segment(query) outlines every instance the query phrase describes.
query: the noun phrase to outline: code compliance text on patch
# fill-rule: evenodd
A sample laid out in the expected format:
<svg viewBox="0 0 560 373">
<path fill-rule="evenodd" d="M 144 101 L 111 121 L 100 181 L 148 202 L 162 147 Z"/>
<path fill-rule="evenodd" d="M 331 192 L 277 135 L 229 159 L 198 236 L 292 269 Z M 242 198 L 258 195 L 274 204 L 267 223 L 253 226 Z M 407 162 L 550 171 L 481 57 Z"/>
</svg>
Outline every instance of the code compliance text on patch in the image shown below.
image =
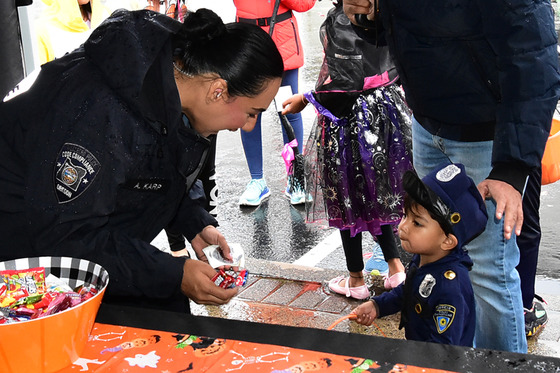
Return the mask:
<svg viewBox="0 0 560 373">
<path fill-rule="evenodd" d="M 68 202 L 78 197 L 86 190 L 93 181 L 97 174 L 101 165 L 94 155 L 82 146 L 70 143 L 65 143 L 62 147 L 58 155 L 54 171 L 54 182 L 55 192 L 59 203 L 63 203 Z"/>
</svg>

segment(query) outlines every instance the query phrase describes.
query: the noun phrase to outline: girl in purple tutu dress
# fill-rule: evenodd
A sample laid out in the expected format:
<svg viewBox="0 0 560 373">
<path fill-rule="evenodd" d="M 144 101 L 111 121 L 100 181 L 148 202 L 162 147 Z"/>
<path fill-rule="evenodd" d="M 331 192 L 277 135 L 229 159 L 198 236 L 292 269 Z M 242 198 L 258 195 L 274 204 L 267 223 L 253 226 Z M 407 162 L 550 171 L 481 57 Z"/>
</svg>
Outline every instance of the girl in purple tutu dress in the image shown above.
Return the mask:
<svg viewBox="0 0 560 373">
<path fill-rule="evenodd" d="M 402 218 L 404 193 L 401 183 L 403 174 L 412 167 L 411 136 L 411 113 L 405 102 L 404 94 L 397 82 L 398 77 L 386 45 L 380 45 L 380 38 L 370 42 L 359 37 L 343 12 L 340 2 L 329 13 L 321 28 L 321 35 L 325 56 L 315 91 L 294 95 L 283 103 L 285 113 L 299 112 L 309 103 L 313 104 L 318 114 L 306 145 L 305 158 L 306 192 L 312 199 L 306 204 L 307 220 L 312 221 L 327 219 L 330 226 L 339 228 L 350 277 L 340 276 L 329 281 L 329 288 L 334 292 L 358 299 L 367 299 L 371 295 L 363 277 L 362 232 L 369 231 L 380 245 L 389 268 L 384 283 L 386 289 L 391 289 L 405 280 L 404 268 L 401 262 L 394 230 Z M 361 59 L 367 53 L 368 59 Z"/>
</svg>

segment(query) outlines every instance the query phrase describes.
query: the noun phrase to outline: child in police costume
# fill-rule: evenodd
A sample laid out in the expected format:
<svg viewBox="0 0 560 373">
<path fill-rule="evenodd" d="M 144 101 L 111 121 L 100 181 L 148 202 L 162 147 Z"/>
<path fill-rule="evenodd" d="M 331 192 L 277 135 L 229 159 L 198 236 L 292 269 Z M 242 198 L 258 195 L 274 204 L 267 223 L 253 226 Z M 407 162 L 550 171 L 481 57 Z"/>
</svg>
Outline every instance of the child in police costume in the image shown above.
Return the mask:
<svg viewBox="0 0 560 373">
<path fill-rule="evenodd" d="M 405 201 L 405 215 L 399 225 L 398 232 L 403 248 L 408 252 L 415 254 L 408 267 L 405 282 L 392 290 L 372 298 L 352 311 L 356 316 L 356 322 L 370 326 L 374 319 L 401 311 L 401 322 L 399 328 L 404 326 L 406 339 L 466 346 L 472 346 L 474 334 L 475 316 L 475 305 L 473 291 L 468 273 L 473 263 L 463 246 L 480 234 L 486 226 L 487 216 L 485 205 L 475 184 L 466 174 L 463 164 L 442 164 L 421 180 L 414 172 L 407 171 L 403 178 L 403 186 L 406 192 Z"/>
</svg>

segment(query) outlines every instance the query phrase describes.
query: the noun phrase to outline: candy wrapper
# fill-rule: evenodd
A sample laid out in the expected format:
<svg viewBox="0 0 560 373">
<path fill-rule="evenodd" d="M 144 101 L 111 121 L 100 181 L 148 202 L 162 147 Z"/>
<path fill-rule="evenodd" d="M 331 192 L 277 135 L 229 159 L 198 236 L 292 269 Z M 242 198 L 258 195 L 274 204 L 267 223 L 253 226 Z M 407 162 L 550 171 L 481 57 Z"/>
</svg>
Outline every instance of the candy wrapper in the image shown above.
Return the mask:
<svg viewBox="0 0 560 373">
<path fill-rule="evenodd" d="M 248 275 L 248 271 L 245 269 L 239 272 L 229 271 L 225 271 L 221 268 L 211 280 L 218 286 L 226 289 L 245 285 L 247 281 Z"/>
<path fill-rule="evenodd" d="M 229 244 L 231 254 L 234 261 L 229 261 L 223 257 L 220 250 L 218 245 L 211 245 L 203 249 L 203 251 L 207 258 L 210 264 L 213 268 L 217 268 L 224 265 L 229 266 L 233 266 L 244 267 L 245 261 L 244 254 L 243 250 L 239 244 Z"/>
<path fill-rule="evenodd" d="M 3 283 L 0 287 L 0 307 L 10 307 L 20 300 L 29 296 L 34 296 L 46 293 L 45 292 L 45 272 L 44 267 L 37 267 L 24 270 L 6 270 L 0 271 L 0 283 Z"/>
<path fill-rule="evenodd" d="M 51 274 L 49 274 L 46 278 L 45 283 L 46 281 L 47 287 L 47 292 L 70 292 L 74 290 L 66 283 L 66 282 L 55 276 Z"/>
<path fill-rule="evenodd" d="M 0 324 L 34 319 L 54 314 L 75 306 L 93 297 L 99 291 L 93 286 L 80 285 L 76 289 L 72 289 L 66 282 L 51 274 L 45 278 L 45 271 L 43 267 L 22 270 L 8 270 L 0 271 Z"/>
</svg>

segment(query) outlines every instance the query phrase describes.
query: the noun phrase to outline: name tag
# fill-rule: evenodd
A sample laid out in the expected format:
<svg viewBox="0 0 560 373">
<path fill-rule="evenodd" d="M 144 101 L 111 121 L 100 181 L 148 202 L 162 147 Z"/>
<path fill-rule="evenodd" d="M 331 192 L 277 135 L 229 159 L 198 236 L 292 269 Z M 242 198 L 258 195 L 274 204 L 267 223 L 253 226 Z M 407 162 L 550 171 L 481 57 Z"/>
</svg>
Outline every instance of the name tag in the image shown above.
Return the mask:
<svg viewBox="0 0 560 373">
<path fill-rule="evenodd" d="M 134 190 L 142 192 L 151 192 L 165 194 L 169 188 L 169 181 L 162 179 L 132 179 L 126 181 L 124 185 L 125 188 Z"/>
</svg>

